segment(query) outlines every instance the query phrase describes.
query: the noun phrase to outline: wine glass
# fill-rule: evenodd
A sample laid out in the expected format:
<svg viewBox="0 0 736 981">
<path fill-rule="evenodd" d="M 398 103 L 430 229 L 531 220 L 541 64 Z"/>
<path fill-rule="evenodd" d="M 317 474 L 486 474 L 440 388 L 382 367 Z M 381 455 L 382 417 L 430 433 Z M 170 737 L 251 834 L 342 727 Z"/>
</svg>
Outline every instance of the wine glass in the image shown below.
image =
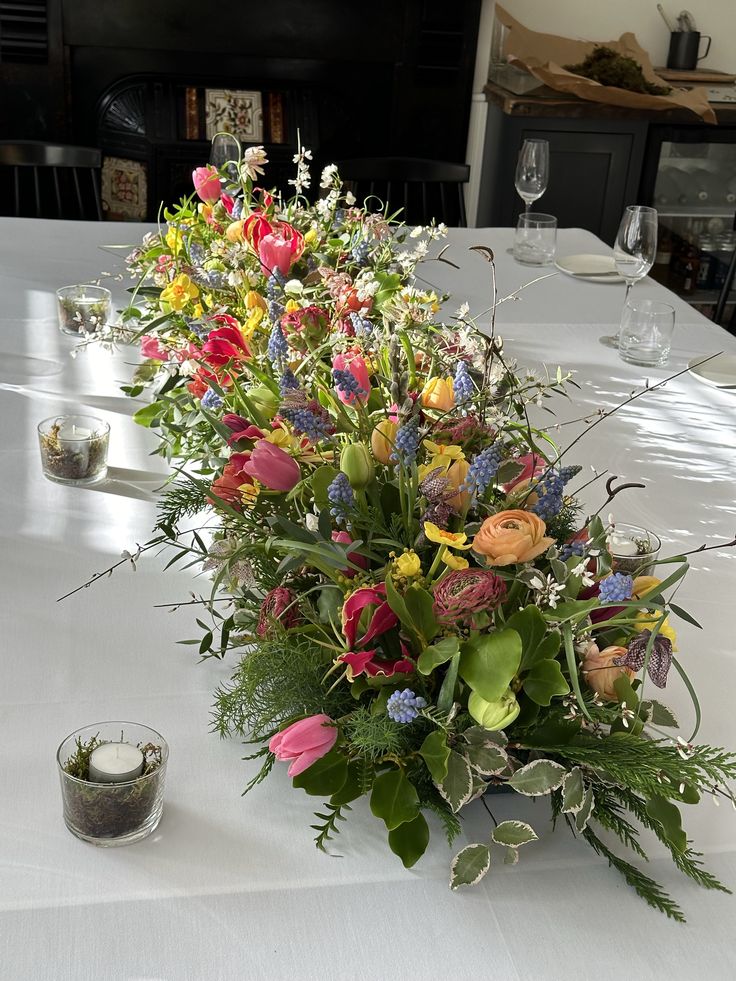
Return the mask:
<svg viewBox="0 0 736 981">
<path fill-rule="evenodd" d="M 217 132 L 212 139 L 209 160 L 209 164 L 215 167 L 219 170 L 227 163 L 233 161 L 237 162 L 240 155 L 240 148 L 237 139 L 231 134 L 223 132 Z"/>
<path fill-rule="evenodd" d="M 626 208 L 620 224 L 613 250 L 613 259 L 619 275 L 625 280 L 626 286 L 623 309 L 626 309 L 633 284 L 648 274 L 654 262 L 657 246 L 658 215 L 655 208 L 635 205 Z M 620 329 L 618 334 L 600 337 L 600 342 L 606 346 L 618 348 Z"/>
<path fill-rule="evenodd" d="M 520 151 L 517 164 L 515 178 L 515 185 L 517 192 L 524 202 L 524 212 L 528 214 L 531 204 L 542 196 L 547 188 L 549 176 L 549 144 L 547 140 L 539 139 L 526 139 Z"/>
</svg>

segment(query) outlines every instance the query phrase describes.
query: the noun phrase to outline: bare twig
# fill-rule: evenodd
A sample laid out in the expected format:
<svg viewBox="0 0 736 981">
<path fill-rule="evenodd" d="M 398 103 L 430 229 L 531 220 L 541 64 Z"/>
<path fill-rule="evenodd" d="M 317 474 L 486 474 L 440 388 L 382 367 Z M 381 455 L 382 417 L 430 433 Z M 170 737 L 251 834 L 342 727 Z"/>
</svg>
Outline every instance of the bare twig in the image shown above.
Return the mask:
<svg viewBox="0 0 736 981">
<path fill-rule="evenodd" d="M 122 565 L 130 562 L 134 569 L 137 558 L 146 551 L 168 540 L 166 536 L 162 535 L 142 546 L 136 543 L 136 553 L 132 554 L 125 552 L 120 560 L 102 572 L 94 574 L 89 580 L 67 593 L 57 599 L 58 603 L 80 591 L 87 588 L 92 585 L 101 578 L 112 575 L 113 571 Z"/>
</svg>

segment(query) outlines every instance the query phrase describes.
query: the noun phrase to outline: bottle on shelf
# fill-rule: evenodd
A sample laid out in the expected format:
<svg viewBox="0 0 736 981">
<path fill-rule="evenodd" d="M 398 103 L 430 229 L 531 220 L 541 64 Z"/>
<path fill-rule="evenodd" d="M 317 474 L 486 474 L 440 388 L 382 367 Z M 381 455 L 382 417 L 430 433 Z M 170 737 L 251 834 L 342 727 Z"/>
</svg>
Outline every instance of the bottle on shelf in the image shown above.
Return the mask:
<svg viewBox="0 0 736 981">
<path fill-rule="evenodd" d="M 715 261 L 714 252 L 716 247 L 714 239 L 706 235 L 702 235 L 699 240 L 699 265 L 696 280 L 696 286 L 697 290 L 707 290 L 713 288 Z"/>
<path fill-rule="evenodd" d="M 677 168 L 661 168 L 658 173 L 655 188 L 654 200 L 656 205 L 675 205 L 684 203 L 681 199 L 682 193 L 678 184 L 672 175 L 672 171 Z"/>
</svg>

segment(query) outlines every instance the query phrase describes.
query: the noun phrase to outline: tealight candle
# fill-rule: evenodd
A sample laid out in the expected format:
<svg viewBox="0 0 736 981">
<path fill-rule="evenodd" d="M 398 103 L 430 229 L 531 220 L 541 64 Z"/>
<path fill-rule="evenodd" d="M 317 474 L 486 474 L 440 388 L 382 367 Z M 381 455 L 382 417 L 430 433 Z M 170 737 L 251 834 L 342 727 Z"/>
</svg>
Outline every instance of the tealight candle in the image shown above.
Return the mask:
<svg viewBox="0 0 736 981">
<path fill-rule="evenodd" d="M 127 742 L 110 742 L 101 745 L 94 749 L 90 756 L 89 763 L 89 781 L 97 783 L 120 783 L 136 779 L 142 773 L 144 766 L 144 758 L 141 750 Z"/>
<path fill-rule="evenodd" d="M 61 288 L 57 291 L 59 326 L 63 333 L 75 335 L 93 334 L 102 329 L 112 320 L 111 292 L 103 287 L 88 285 L 75 285 Z"/>
<path fill-rule="evenodd" d="M 612 529 L 608 539 L 608 546 L 612 559 L 612 568 L 616 572 L 633 576 L 649 575 L 654 567 L 661 543 L 658 537 L 653 533 L 642 527 L 617 523 Z"/>
<path fill-rule="evenodd" d="M 107 473 L 107 457 L 110 427 L 107 423 L 94 417 L 69 415 L 49 418 L 38 425 L 38 430 L 41 456 L 44 475 L 55 482 L 79 485 L 94 483 L 105 478 Z"/>
</svg>

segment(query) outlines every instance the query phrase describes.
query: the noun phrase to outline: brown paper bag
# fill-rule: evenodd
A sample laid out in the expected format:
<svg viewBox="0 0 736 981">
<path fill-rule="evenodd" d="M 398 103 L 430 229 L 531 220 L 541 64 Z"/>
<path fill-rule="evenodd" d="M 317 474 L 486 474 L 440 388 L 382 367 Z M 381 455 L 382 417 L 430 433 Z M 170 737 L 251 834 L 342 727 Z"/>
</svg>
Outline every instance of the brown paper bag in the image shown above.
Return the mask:
<svg viewBox="0 0 736 981">
<path fill-rule="evenodd" d="M 698 115 L 707 123 L 717 123 L 716 116 L 708 101 L 706 91 L 697 87 L 689 91 L 673 88 L 669 95 L 656 96 L 633 92 L 617 87 L 604 85 L 566 70 L 562 65 L 581 63 L 597 44 L 532 31 L 526 28 L 497 4 L 495 9 L 497 18 L 509 30 L 504 42 L 503 54 L 509 62 L 525 69 L 552 89 L 592 101 L 642 110 L 686 109 Z M 642 49 L 632 33 L 625 33 L 616 41 L 598 42 L 625 56 L 632 58 L 641 65 L 645 78 L 652 83 L 667 86 L 655 73 L 647 52 Z"/>
</svg>

